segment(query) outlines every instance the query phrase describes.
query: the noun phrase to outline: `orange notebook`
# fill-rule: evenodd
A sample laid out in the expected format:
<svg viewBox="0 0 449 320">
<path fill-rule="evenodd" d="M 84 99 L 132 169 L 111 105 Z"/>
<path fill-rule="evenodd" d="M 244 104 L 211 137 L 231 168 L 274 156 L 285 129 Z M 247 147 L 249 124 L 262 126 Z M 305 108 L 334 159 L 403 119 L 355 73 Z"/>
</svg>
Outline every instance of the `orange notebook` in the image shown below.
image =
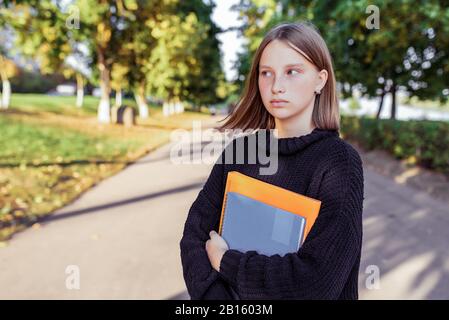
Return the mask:
<svg viewBox="0 0 449 320">
<path fill-rule="evenodd" d="M 268 183 L 245 175 L 236 171 L 232 171 L 228 173 L 221 214 L 219 230 L 219 234 L 223 236 L 223 228 L 226 216 L 229 224 L 235 228 L 241 224 L 254 225 L 256 231 L 260 225 L 264 223 L 262 215 L 259 222 L 258 215 L 260 206 L 256 205 L 256 207 L 250 205 L 242 210 L 235 208 L 227 208 L 227 205 L 240 206 L 240 208 L 249 202 L 257 202 L 280 209 L 275 209 L 275 215 L 297 215 L 305 219 L 305 225 L 301 236 L 302 242 L 306 238 L 318 216 L 321 204 L 321 201 L 294 192 Z M 251 220 L 247 217 L 235 217 L 229 218 L 233 215 L 246 215 L 248 211 L 253 207 L 258 209 L 251 213 Z M 230 202 L 235 195 L 244 199 L 239 202 Z M 260 212 L 264 211 L 263 207 Z"/>
</svg>

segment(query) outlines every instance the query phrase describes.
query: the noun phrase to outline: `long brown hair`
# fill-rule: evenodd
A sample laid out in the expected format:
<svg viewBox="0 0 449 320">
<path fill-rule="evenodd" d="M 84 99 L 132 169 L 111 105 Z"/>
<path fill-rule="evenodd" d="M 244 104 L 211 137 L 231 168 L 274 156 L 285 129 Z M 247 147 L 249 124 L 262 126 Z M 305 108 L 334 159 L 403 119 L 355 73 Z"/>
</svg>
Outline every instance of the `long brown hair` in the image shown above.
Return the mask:
<svg viewBox="0 0 449 320">
<path fill-rule="evenodd" d="M 267 129 L 275 129 L 275 124 L 274 117 L 267 111 L 262 101 L 258 86 L 258 74 L 259 64 L 263 50 L 272 41 L 276 39 L 295 46 L 304 52 L 310 59 L 309 61 L 313 64 L 320 70 L 326 69 L 328 73 L 328 79 L 320 94 L 316 95 L 312 116 L 312 120 L 315 127 L 322 129 L 335 130 L 339 130 L 340 126 L 340 119 L 335 77 L 332 65 L 332 59 L 326 44 L 316 27 L 309 22 L 299 22 L 295 23 L 281 23 L 271 29 L 266 35 L 259 46 L 255 54 L 251 67 L 250 72 L 245 81 L 245 87 L 242 95 L 235 107 L 227 117 L 221 121 L 228 120 L 217 129 L 221 130 L 238 128 L 244 130 Z"/>
</svg>

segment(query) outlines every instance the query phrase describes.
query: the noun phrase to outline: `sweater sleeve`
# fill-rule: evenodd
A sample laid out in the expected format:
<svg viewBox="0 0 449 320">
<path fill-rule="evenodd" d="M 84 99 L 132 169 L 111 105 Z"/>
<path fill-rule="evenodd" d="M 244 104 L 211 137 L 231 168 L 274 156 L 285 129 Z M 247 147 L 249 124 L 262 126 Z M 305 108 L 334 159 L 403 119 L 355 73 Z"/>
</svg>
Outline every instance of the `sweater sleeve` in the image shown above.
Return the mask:
<svg viewBox="0 0 449 320">
<path fill-rule="evenodd" d="M 362 239 L 363 183 L 363 171 L 361 159 L 356 150 L 350 149 L 336 161 L 329 165 L 322 177 L 318 198 L 322 202 L 319 215 L 305 241 L 297 252 L 284 255 L 265 256 L 251 250 L 245 253 L 234 250 L 229 250 L 224 254 L 220 266 L 220 275 L 229 283 L 234 285 L 241 299 L 337 299 L 342 291 L 351 271 L 360 255 Z"/>
<path fill-rule="evenodd" d="M 219 273 L 212 268 L 205 249 L 205 243 L 209 238 L 209 232 L 212 230 L 217 230 L 221 212 L 221 203 L 224 191 L 223 172 L 223 165 L 221 160 L 215 163 L 209 176 L 205 184 L 190 208 L 185 224 L 182 238 L 180 242 L 181 258 L 184 278 L 189 295 L 193 300 L 202 299 L 231 299 L 229 288 L 229 284 L 219 277 Z"/>
</svg>

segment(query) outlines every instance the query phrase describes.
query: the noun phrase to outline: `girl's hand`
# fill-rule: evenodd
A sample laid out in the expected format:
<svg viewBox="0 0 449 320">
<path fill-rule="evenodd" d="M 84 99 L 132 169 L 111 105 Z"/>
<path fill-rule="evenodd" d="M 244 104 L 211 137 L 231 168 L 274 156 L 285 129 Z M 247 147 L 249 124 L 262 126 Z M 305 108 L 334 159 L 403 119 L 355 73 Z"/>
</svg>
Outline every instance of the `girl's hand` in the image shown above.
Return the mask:
<svg viewBox="0 0 449 320">
<path fill-rule="evenodd" d="M 223 238 L 216 232 L 212 230 L 209 234 L 210 238 L 210 239 L 206 241 L 206 249 L 208 256 L 208 257 L 213 268 L 217 271 L 219 271 L 221 260 L 224 254 L 229 248 L 227 244 Z"/>
</svg>

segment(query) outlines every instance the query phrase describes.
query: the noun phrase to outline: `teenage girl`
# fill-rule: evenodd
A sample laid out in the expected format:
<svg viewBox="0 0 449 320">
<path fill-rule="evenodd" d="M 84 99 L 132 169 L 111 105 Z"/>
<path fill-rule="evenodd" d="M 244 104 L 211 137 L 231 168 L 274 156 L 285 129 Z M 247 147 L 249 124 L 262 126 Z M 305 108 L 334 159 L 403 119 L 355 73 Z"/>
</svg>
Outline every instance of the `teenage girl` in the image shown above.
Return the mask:
<svg viewBox="0 0 449 320">
<path fill-rule="evenodd" d="M 358 278 L 362 241 L 362 219 L 364 188 L 362 161 L 356 150 L 339 136 L 339 111 L 335 80 L 331 56 L 323 39 L 311 23 L 282 23 L 270 30 L 263 39 L 255 54 L 242 97 L 220 129 L 249 129 L 262 130 L 275 129 L 274 137 L 278 146 L 278 165 L 276 173 L 271 175 L 260 175 L 260 164 L 226 163 L 223 158 L 214 165 L 207 181 L 190 208 L 180 244 L 184 279 L 191 299 L 358 299 Z M 242 252 L 230 249 L 224 239 L 217 233 L 227 175 L 228 171 L 236 171 L 321 201 L 320 213 L 305 241 L 297 252 L 284 255 L 265 256 L 254 251 Z M 235 139 L 227 147 L 236 149 Z"/>
</svg>

